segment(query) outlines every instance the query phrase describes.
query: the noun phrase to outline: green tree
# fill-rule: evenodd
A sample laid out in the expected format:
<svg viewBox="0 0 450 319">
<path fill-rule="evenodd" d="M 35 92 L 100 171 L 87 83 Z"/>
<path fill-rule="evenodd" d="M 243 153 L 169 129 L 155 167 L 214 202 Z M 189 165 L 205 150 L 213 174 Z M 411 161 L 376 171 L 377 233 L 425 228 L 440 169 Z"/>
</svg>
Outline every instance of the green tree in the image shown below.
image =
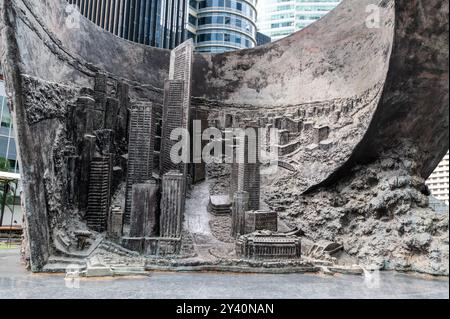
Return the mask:
<svg viewBox="0 0 450 319">
<path fill-rule="evenodd" d="M 11 168 L 9 160 L 3 157 L 0 157 L 0 170 L 9 172 Z"/>
</svg>

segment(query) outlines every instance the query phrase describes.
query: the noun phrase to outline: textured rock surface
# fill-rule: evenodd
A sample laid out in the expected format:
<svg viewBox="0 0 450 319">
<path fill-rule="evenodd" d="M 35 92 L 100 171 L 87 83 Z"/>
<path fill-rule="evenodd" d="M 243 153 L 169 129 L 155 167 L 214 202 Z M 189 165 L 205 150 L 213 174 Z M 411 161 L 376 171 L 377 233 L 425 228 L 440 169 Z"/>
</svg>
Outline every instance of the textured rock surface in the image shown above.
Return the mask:
<svg viewBox="0 0 450 319">
<path fill-rule="evenodd" d="M 392 269 L 404 271 L 414 271 L 439 275 L 448 275 L 449 246 L 448 215 L 435 213 L 428 206 L 428 190 L 423 179 L 418 176 L 418 167 L 411 159 L 414 155 L 410 145 L 396 151 L 410 155 L 399 161 L 398 154 L 390 153 L 367 165 L 355 167 L 351 174 L 332 187 L 320 188 L 306 195 L 297 186 L 298 180 L 285 173 L 265 188 L 266 201 L 271 208 L 280 212 L 285 222 L 289 223 L 291 227 L 299 227 L 306 236 L 315 242 L 324 239 L 343 244 L 345 251 L 365 266 L 383 269 Z"/>
<path fill-rule="evenodd" d="M 448 83 L 448 0 L 429 0 L 426 4 L 419 0 L 345 0 L 337 9 L 313 25 L 285 39 L 254 49 L 216 55 L 195 55 L 192 94 L 192 106 L 208 111 L 211 119 L 219 119 L 228 113 L 242 122 L 283 118 L 302 123 L 304 130 L 289 135 L 291 145 L 279 160 L 292 170 L 264 179 L 265 203 L 278 211 L 289 225 L 300 227 L 306 237 L 314 240 L 325 239 L 342 242 L 346 252 L 363 263 L 389 269 L 412 270 L 436 274 L 448 274 L 448 216 L 437 216 L 428 207 L 425 180 L 449 148 Z M 32 270 L 39 271 L 47 264 L 50 256 L 63 253 L 85 254 L 74 249 L 79 231 L 87 231 L 82 207 L 68 201 L 65 156 L 74 156 L 74 137 L 69 115 L 80 95 L 93 93 L 96 75 L 103 74 L 106 79 L 106 95 L 120 100 L 122 123 L 128 107 L 138 101 L 152 102 L 157 109 L 161 107 L 164 82 L 168 75 L 170 52 L 134 44 L 117 38 L 82 18 L 77 28 L 68 28 L 64 0 L 35 1 L 27 0 L 0 1 L 2 44 L 2 63 L 5 72 L 20 155 Z M 114 204 L 122 202 L 127 156 L 126 132 L 123 125 L 114 138 L 114 180 L 112 194 Z M 213 194 L 227 194 L 229 166 L 209 167 L 210 177 L 217 177 L 211 189 Z M 372 29 L 367 26 L 369 4 L 379 6 L 380 26 Z M 99 235 L 92 231 L 88 249 L 102 241 Z M 328 126 L 326 140 L 318 140 L 316 132 Z M 94 146 L 101 153 L 105 145 Z"/>
</svg>

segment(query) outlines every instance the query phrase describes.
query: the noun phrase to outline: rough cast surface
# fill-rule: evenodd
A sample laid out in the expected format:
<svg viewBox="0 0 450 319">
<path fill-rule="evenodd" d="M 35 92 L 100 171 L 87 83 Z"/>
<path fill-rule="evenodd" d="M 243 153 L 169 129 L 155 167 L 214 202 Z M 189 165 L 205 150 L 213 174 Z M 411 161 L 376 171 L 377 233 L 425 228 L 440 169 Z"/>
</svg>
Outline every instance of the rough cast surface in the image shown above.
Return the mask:
<svg viewBox="0 0 450 319">
<path fill-rule="evenodd" d="M 301 231 L 305 240 L 327 240 L 342 243 L 346 254 L 361 264 L 393 269 L 448 275 L 448 216 L 438 215 L 428 208 L 425 181 L 449 147 L 448 83 L 448 2 L 443 0 L 346 0 L 331 13 L 313 25 L 287 38 L 255 49 L 216 55 L 195 55 L 193 63 L 192 107 L 209 113 L 209 118 L 220 128 L 230 115 L 233 121 L 270 123 L 279 129 L 288 131 L 278 152 L 280 168 L 276 175 L 264 177 L 262 183 L 264 205 L 279 213 L 284 224 Z M 108 259 L 111 253 L 140 263 L 142 258 L 93 232 L 85 249 L 79 247 L 81 239 L 88 231 L 80 196 L 71 202 L 67 174 L 71 167 L 65 159 L 73 155 L 79 145 L 73 142 L 86 128 L 75 127 L 73 111 L 85 95 L 95 96 L 95 103 L 104 99 L 118 99 L 118 117 L 125 117 L 129 108 L 142 102 L 151 103 L 159 115 L 163 104 L 164 81 L 169 78 L 170 52 L 134 44 L 115 37 L 82 18 L 76 28 L 69 28 L 63 0 L 39 1 L 11 0 L 1 2 L 3 52 L 2 57 L 20 154 L 32 271 L 41 271 L 58 256 L 87 258 L 93 253 Z M 100 153 L 110 146 L 114 148 L 111 197 L 112 205 L 121 204 L 124 198 L 128 149 L 126 124 L 118 126 L 111 145 L 106 130 L 95 130 L 97 140 L 105 141 L 94 147 Z M 230 173 L 229 166 L 208 167 L 213 193 L 226 194 L 230 185 L 225 181 Z M 371 29 L 367 26 L 369 5 L 380 7 L 380 25 Z M 191 235 L 186 234 L 180 259 L 192 255 Z M 210 245 L 220 242 L 220 234 Z M 99 82 L 99 74 L 105 78 L 105 83 Z"/>
</svg>

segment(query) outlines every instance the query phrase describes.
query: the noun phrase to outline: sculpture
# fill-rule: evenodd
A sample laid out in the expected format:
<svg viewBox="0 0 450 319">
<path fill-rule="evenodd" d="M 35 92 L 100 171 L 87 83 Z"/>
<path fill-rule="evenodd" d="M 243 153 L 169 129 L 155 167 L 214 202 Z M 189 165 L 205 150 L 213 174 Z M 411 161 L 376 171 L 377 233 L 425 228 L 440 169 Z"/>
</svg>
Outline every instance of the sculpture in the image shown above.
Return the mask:
<svg viewBox="0 0 450 319">
<path fill-rule="evenodd" d="M 276 211 L 287 232 L 268 237 L 272 243 L 280 236 L 293 247 L 289 257 L 300 258 L 298 236 L 302 237 L 301 251 L 308 251 L 308 241 L 328 240 L 339 243 L 347 255 L 363 265 L 374 265 L 383 269 L 409 270 L 448 276 L 448 216 L 435 215 L 428 207 L 425 180 L 448 149 L 448 1 L 430 0 L 426 4 L 404 0 L 346 0 L 322 20 L 287 38 L 255 49 L 215 55 L 193 54 L 189 41 L 172 52 L 133 44 L 108 34 L 80 16 L 80 25 L 74 28 L 67 27 L 63 0 L 40 1 L 12 0 L 1 2 L 3 52 L 2 56 L 20 155 L 32 271 L 52 271 L 68 257 L 84 260 L 97 255 L 120 256 L 145 264 L 145 269 L 153 269 L 155 254 L 163 261 L 173 257 L 180 265 L 192 259 L 203 268 L 210 264 L 252 268 L 246 252 L 230 260 L 222 251 L 213 252 L 215 245 L 234 250 L 234 239 L 211 240 L 211 255 L 198 248 L 206 243 L 186 226 L 180 229 L 182 220 L 190 185 L 203 179 L 205 164 L 171 166 L 168 160 L 172 144 L 168 136 L 174 125 L 191 131 L 192 120 L 208 118 L 219 129 L 253 126 L 278 129 L 282 132 L 276 144 L 279 170 L 276 175 L 261 178 L 261 201 L 272 211 Z M 154 178 L 161 180 L 162 212 L 177 199 L 175 210 L 161 216 L 159 236 L 128 237 L 132 193 L 138 198 L 155 198 L 157 186 L 147 183 Z M 217 231 L 231 238 L 240 234 L 244 203 L 229 190 L 249 191 L 229 179 L 242 173 L 242 168 L 210 163 L 205 167 L 214 191 L 228 196 L 240 206 L 231 230 L 231 219 L 222 219 L 229 229 Z M 380 10 L 380 25 L 369 25 L 367 8 Z M 306 259 L 296 261 L 298 269 L 315 271 L 314 258 Z M 165 233 L 167 216 L 175 216 L 176 231 Z M 164 184 L 180 176 L 176 194 L 168 191 Z M 265 241 L 257 233 L 236 240 Z M 76 249 L 80 235 L 88 244 L 82 249 Z M 178 103 L 182 112 L 169 112 Z M 250 195 L 252 209 L 260 209 Z M 281 260 L 277 267 L 293 267 Z M 139 150 L 133 148 L 133 141 L 138 141 Z M 140 126 L 139 119 L 147 119 L 144 126 Z M 141 140 L 141 133 L 151 138 Z M 326 261 L 337 262 L 327 255 Z M 221 226 L 215 218 L 211 223 Z M 143 218 L 154 223 L 155 218 Z M 122 239 L 118 234 L 123 226 Z"/>
</svg>

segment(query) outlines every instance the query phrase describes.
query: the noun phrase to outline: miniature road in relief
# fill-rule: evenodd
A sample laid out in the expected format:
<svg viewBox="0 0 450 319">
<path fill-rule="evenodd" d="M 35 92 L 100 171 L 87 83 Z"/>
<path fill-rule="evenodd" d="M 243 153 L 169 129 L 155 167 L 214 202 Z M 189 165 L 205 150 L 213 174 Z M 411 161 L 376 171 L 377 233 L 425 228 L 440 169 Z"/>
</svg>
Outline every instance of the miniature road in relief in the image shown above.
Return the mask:
<svg viewBox="0 0 450 319">
<path fill-rule="evenodd" d="M 152 273 L 147 277 L 99 279 L 83 279 L 77 284 L 65 281 L 64 275 L 42 274 L 33 274 L 24 270 L 19 260 L 19 249 L 1 249 L 0 254 L 0 299 L 9 298 L 149 298 L 160 298 L 164 299 L 177 298 L 289 298 L 442 298 L 449 299 L 449 283 L 448 279 L 414 276 L 388 272 L 372 277 L 342 275 L 334 276 L 303 274 L 273 275 L 198 273 Z"/>
<path fill-rule="evenodd" d="M 214 247 L 219 249 L 226 245 L 215 238 L 211 231 L 209 223 L 211 216 L 208 212 L 207 209 L 209 198 L 209 193 L 210 185 L 207 181 L 193 187 L 190 197 L 186 200 L 185 219 L 185 227 L 192 235 L 195 246 L 196 254 L 204 260 L 216 259 L 210 253 L 210 248 Z"/>
</svg>

